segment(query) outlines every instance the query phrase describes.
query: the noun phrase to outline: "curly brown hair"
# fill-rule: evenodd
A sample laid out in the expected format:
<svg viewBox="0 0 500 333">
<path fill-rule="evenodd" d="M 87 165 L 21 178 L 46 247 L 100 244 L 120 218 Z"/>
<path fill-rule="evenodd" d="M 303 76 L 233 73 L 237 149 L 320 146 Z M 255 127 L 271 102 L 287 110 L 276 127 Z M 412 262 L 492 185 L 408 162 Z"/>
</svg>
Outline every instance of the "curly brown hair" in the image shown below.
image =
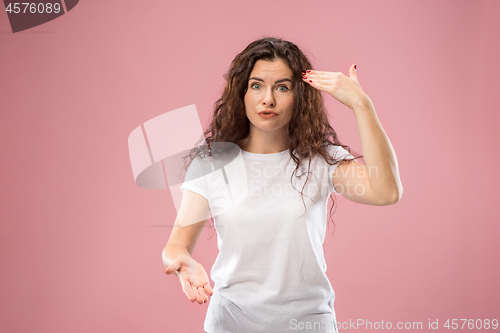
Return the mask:
<svg viewBox="0 0 500 333">
<path fill-rule="evenodd" d="M 224 76 L 226 83 L 221 98 L 214 103 L 214 110 L 209 126 L 198 143 L 203 142 L 203 144 L 192 149 L 189 155 L 191 161 L 187 164 L 186 170 L 196 156 L 204 157 L 212 155 L 211 142 L 228 142 L 237 144 L 248 136 L 250 132 L 250 122 L 246 115 L 244 100 L 248 87 L 249 76 L 257 60 L 265 60 L 270 61 L 281 60 L 293 71 L 294 103 L 294 110 L 293 115 L 288 125 L 288 130 L 290 141 L 290 155 L 296 165 L 294 172 L 296 174 L 302 159 L 309 159 L 307 178 L 301 193 L 302 200 L 306 209 L 303 197 L 303 190 L 309 178 L 311 160 L 314 155 L 320 154 L 329 165 L 336 165 L 344 160 L 337 160 L 327 152 L 326 147 L 333 145 L 341 146 L 351 153 L 350 147 L 340 143 L 336 132 L 331 126 L 328 120 L 321 91 L 302 81 L 302 73 L 314 69 L 304 53 L 294 44 L 282 39 L 271 37 L 265 37 L 252 42 L 240 53 L 233 60 L 228 71 Z M 330 196 L 333 202 L 332 209 L 336 206 L 332 192 Z M 332 218 L 333 212 L 329 212 L 335 229 L 335 223 Z M 213 224 L 213 216 L 210 220 Z M 363 157 L 359 155 L 354 158 Z"/>
</svg>

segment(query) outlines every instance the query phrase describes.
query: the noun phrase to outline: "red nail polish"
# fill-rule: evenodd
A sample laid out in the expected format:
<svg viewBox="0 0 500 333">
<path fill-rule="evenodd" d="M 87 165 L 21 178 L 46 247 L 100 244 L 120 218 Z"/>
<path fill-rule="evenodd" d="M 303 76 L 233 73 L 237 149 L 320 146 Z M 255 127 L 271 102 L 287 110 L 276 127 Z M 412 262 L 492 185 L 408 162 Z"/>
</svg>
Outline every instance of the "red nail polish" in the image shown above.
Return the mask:
<svg viewBox="0 0 500 333">
<path fill-rule="evenodd" d="M 303 76 L 302 79 L 307 79 L 307 77 Z"/>
<path fill-rule="evenodd" d="M 357 70 L 357 65 L 354 66 L 355 70 Z"/>
<path fill-rule="evenodd" d="M 314 81 L 310 80 L 308 81 L 311 83 Z"/>
<path fill-rule="evenodd" d="M 311 71 L 312 70 L 307 70 L 307 73 L 310 73 Z"/>
</svg>

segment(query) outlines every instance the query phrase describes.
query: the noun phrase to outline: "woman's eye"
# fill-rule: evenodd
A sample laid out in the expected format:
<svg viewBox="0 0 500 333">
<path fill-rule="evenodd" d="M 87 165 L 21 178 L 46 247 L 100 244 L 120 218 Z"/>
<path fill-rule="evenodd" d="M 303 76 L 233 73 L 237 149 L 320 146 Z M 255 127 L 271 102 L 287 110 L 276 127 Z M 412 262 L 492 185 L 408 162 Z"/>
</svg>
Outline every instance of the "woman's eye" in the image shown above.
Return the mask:
<svg viewBox="0 0 500 333">
<path fill-rule="evenodd" d="M 288 90 L 290 89 L 286 86 L 279 86 L 277 89 L 282 92 L 290 91 Z M 252 85 L 251 83 L 251 88 L 254 89 L 260 89 L 261 87 L 261 85 L 257 83 L 253 83 Z"/>
</svg>

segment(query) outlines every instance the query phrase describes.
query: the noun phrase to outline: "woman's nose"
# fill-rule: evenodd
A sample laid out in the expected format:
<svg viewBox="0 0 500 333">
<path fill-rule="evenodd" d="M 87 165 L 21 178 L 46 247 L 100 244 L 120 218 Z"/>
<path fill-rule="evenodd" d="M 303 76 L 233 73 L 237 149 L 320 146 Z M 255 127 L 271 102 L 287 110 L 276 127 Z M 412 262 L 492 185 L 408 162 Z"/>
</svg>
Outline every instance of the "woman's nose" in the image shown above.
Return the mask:
<svg viewBox="0 0 500 333">
<path fill-rule="evenodd" d="M 275 105 L 275 101 L 274 96 L 272 91 L 267 91 L 265 95 L 263 100 L 263 104 L 267 106 L 273 106 Z"/>
</svg>

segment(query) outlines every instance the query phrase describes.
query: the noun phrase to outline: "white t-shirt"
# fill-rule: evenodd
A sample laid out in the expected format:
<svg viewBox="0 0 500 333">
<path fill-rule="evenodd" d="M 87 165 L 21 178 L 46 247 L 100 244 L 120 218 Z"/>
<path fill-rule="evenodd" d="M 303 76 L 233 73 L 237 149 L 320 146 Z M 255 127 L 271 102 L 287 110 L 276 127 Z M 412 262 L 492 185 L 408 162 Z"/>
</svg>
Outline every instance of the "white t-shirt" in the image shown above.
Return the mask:
<svg viewBox="0 0 500 333">
<path fill-rule="evenodd" d="M 220 169 L 205 176 L 184 182 L 180 190 L 187 189 L 206 197 L 215 223 L 219 252 L 211 271 L 211 277 L 215 284 L 214 293 L 209 302 L 204 327 L 208 333 L 295 332 L 336 332 L 334 304 L 335 294 L 325 272 L 327 268 L 323 253 L 323 245 L 327 224 L 328 197 L 334 189 L 332 183 L 332 175 L 338 165 L 330 166 L 320 154 L 312 158 L 308 183 L 303 189 L 307 174 L 297 177 L 308 170 L 308 159 L 302 160 L 299 171 L 290 178 L 296 166 L 288 150 L 272 154 L 257 154 L 240 150 L 240 168 L 226 167 L 225 173 Z M 246 184 L 244 196 L 239 198 L 233 189 L 231 202 L 227 198 L 228 190 L 227 183 Z M 355 158 L 340 146 L 328 146 L 327 151 L 336 158 Z M 300 191 L 304 193 L 302 202 Z"/>
</svg>

